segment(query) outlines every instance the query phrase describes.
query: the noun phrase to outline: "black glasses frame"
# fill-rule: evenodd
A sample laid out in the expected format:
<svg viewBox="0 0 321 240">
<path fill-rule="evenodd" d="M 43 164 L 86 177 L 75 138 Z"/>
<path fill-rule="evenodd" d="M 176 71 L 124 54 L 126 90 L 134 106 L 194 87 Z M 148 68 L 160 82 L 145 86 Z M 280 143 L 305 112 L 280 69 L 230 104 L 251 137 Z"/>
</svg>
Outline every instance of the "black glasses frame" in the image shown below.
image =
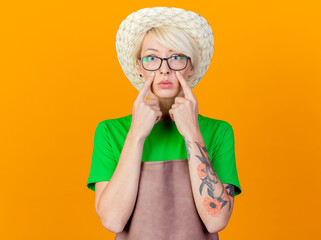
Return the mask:
<svg viewBox="0 0 321 240">
<path fill-rule="evenodd" d="M 142 60 L 144 58 L 145 58 L 150 56 L 142 57 L 138 58 L 141 60 L 143 68 L 148 71 L 156 71 L 161 68 L 163 61 L 164 60 L 166 60 L 168 66 L 171 70 L 175 71 L 179 71 L 185 69 L 187 67 L 188 61 L 191 58 L 188 56 L 183 56 L 179 55 L 179 56 L 187 58 L 186 59 L 186 64 L 184 68 L 180 69 L 172 69 L 169 64 L 168 60 L 173 57 L 174 56 L 172 56 L 168 58 L 161 58 L 156 56 L 152 56 L 161 60 L 161 62 L 159 68 L 158 68 L 154 70 L 150 70 L 145 68 Z M 176 56 L 178 55 L 173 55 Z"/>
</svg>

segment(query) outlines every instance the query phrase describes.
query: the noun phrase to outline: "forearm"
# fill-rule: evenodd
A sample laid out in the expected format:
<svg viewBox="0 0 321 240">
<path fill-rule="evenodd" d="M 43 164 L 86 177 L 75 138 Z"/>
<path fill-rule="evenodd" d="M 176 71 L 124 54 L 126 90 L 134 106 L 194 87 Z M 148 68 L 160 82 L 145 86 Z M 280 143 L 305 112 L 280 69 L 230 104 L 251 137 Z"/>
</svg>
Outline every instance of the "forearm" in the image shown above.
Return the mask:
<svg viewBox="0 0 321 240">
<path fill-rule="evenodd" d="M 142 153 L 145 139 L 140 138 L 129 131 L 122 150 L 118 164 L 112 177 L 101 195 L 98 205 L 98 214 L 105 227 L 107 226 L 115 231 L 120 232 L 122 231 L 129 218 L 132 213 L 136 200 L 137 196 L 140 172 Z"/>
<path fill-rule="evenodd" d="M 188 136 L 184 137 L 187 151 L 192 190 L 196 207 L 203 222 L 209 232 L 217 232 L 221 230 L 226 226 L 232 211 L 230 197 L 217 175 L 210 160 L 203 138 L 199 130 L 196 130 Z"/>
</svg>

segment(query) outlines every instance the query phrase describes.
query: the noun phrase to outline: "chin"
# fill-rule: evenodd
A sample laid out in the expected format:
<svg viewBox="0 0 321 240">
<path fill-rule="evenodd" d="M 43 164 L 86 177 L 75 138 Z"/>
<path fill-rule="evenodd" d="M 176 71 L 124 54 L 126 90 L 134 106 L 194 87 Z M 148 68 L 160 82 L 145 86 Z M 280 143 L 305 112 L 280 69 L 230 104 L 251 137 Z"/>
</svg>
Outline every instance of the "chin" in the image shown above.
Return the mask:
<svg viewBox="0 0 321 240">
<path fill-rule="evenodd" d="M 155 96 L 157 96 L 159 98 L 165 98 L 163 99 L 170 98 L 174 98 L 178 93 L 178 91 L 176 90 L 160 89 L 158 89 L 155 93 L 154 91 Z"/>
</svg>

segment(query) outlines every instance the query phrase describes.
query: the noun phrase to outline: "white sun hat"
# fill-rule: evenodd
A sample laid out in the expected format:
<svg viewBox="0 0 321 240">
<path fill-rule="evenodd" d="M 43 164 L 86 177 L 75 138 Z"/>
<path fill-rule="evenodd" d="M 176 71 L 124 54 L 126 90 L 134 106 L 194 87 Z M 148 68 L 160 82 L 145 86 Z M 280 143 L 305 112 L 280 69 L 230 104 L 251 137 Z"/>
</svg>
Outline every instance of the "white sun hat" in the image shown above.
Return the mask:
<svg viewBox="0 0 321 240">
<path fill-rule="evenodd" d="M 175 26 L 181 29 L 190 35 L 196 42 L 200 53 L 199 66 L 199 71 L 192 76 L 187 81 L 192 90 L 205 74 L 210 64 L 213 53 L 214 43 L 214 38 L 212 30 L 208 22 L 200 15 L 191 11 L 178 8 L 168 7 L 154 7 L 141 9 L 132 13 L 124 19 L 120 25 L 116 35 L 116 49 L 119 62 L 126 76 L 139 92 L 145 80 L 139 76 L 136 63 L 137 63 L 133 53 L 136 43 L 140 37 L 153 27 L 158 27 L 163 25 L 170 26 Z"/>
</svg>

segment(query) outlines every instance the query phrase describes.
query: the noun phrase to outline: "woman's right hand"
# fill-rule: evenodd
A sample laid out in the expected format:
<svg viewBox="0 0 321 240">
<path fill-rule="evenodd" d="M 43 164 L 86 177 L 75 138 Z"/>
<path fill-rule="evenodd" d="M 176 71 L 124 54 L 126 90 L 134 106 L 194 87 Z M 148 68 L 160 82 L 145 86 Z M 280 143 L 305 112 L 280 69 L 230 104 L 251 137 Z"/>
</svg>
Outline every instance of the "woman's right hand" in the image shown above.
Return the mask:
<svg viewBox="0 0 321 240">
<path fill-rule="evenodd" d="M 141 137 L 144 139 L 149 135 L 154 125 L 161 119 L 162 113 L 160 110 L 158 99 L 150 99 L 146 100 L 147 93 L 148 93 L 155 77 L 154 71 L 150 76 L 150 78 L 145 81 L 134 103 L 132 115 L 131 130 L 134 135 Z"/>
</svg>

